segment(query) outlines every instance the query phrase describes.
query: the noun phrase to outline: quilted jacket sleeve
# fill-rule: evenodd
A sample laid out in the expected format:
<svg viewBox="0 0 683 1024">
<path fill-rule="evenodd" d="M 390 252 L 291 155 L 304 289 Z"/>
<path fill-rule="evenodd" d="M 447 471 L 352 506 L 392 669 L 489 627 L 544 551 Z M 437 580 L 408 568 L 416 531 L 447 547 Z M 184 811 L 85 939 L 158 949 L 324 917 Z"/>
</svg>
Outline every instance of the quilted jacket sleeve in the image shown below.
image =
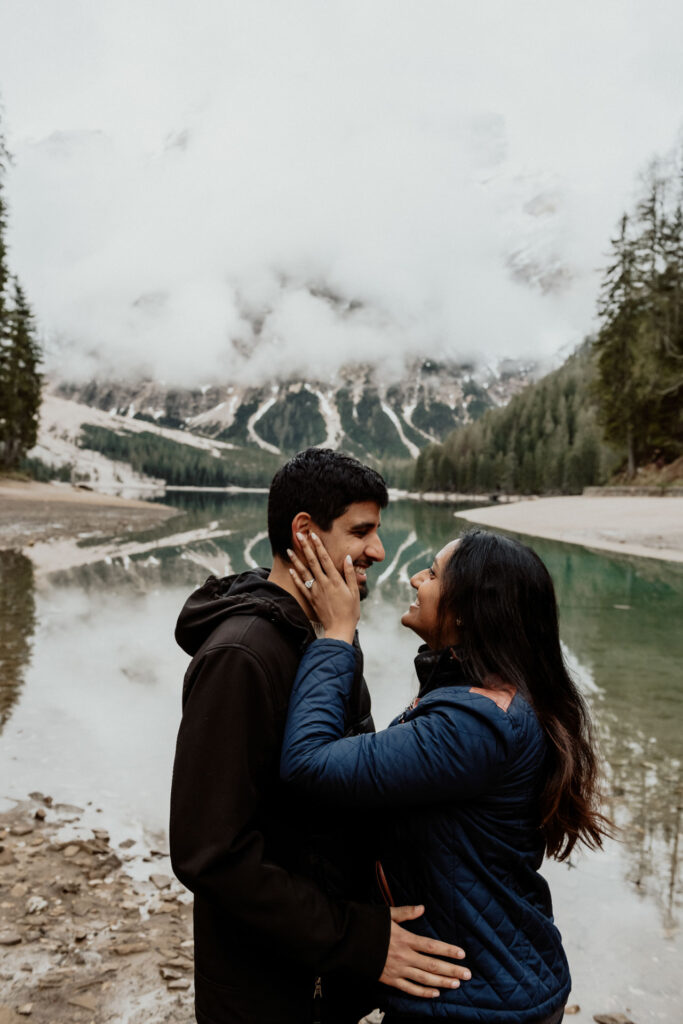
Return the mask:
<svg viewBox="0 0 683 1024">
<path fill-rule="evenodd" d="M 488 699 L 459 688 L 457 695 L 440 701 L 438 690 L 424 698 L 407 721 L 377 733 L 343 738 L 344 709 L 353 679 L 354 659 L 353 648 L 342 641 L 325 639 L 312 643 L 301 661 L 291 696 L 281 762 L 282 779 L 340 803 L 370 806 L 402 805 L 470 798 L 486 791 L 496 782 L 510 756 L 512 737 L 506 716 Z"/>
</svg>

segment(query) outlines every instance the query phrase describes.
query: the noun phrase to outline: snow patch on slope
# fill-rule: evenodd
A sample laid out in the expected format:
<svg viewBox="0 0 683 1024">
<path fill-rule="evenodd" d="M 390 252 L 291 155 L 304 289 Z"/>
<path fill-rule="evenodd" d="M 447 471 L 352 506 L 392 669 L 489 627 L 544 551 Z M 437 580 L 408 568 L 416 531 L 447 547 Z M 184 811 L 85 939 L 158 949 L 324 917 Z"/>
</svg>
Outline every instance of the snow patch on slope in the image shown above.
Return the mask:
<svg viewBox="0 0 683 1024">
<path fill-rule="evenodd" d="M 417 458 L 420 453 L 420 448 L 407 438 L 403 430 L 402 426 L 398 417 L 392 408 L 385 402 L 381 402 L 381 407 L 386 416 L 390 419 L 396 430 L 399 435 L 401 441 L 407 449 L 412 458 Z"/>
<path fill-rule="evenodd" d="M 320 411 L 326 425 L 326 438 L 316 447 L 336 449 L 340 446 L 343 435 L 343 429 L 339 412 L 334 401 L 334 390 L 330 390 L 324 393 L 311 387 L 310 392 L 317 397 Z"/>
<path fill-rule="evenodd" d="M 404 406 L 402 412 L 405 422 L 414 430 L 422 435 L 426 439 L 432 443 L 438 443 L 436 438 L 415 425 L 412 421 L 412 416 L 417 406 L 417 402 L 412 403 Z"/>
<path fill-rule="evenodd" d="M 212 408 L 187 419 L 188 426 L 191 430 L 212 427 L 219 427 L 227 430 L 233 423 L 238 409 L 243 399 L 243 392 L 233 392 L 226 400 L 222 401 Z"/>
<path fill-rule="evenodd" d="M 151 422 L 133 419 L 128 416 L 111 413 L 50 394 L 45 394 L 42 402 L 37 444 L 29 454 L 51 465 L 62 466 L 71 464 L 76 474 L 87 478 L 95 488 L 111 489 L 163 486 L 164 481 L 137 473 L 130 464 L 113 460 L 102 454 L 80 446 L 79 441 L 82 425 L 98 426 L 119 433 L 151 433 L 177 443 L 202 450 L 219 458 L 224 451 L 235 449 L 233 445 L 183 431 L 159 426 Z"/>
<path fill-rule="evenodd" d="M 247 423 L 247 430 L 248 438 L 255 443 L 262 449 L 277 455 L 281 455 L 281 450 L 277 447 L 267 442 L 256 433 L 255 425 L 270 408 L 274 405 L 277 400 L 277 394 L 274 394 L 260 405 L 254 414 L 249 419 Z"/>
</svg>

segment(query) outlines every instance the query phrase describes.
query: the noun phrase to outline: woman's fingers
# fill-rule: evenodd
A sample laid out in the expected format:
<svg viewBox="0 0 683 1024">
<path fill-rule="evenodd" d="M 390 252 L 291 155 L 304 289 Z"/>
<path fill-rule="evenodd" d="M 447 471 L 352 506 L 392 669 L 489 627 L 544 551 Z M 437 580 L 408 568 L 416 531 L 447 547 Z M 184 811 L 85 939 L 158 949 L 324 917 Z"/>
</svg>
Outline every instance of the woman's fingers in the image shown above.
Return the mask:
<svg viewBox="0 0 683 1024">
<path fill-rule="evenodd" d="M 294 569 L 290 568 L 289 571 L 293 581 L 298 590 L 305 596 L 309 594 L 309 588 L 306 587 L 304 582 Z"/>
<path fill-rule="evenodd" d="M 314 578 L 319 581 L 323 580 L 326 575 L 321 565 L 319 558 L 310 541 L 304 534 L 299 532 L 296 535 L 301 545 L 304 556 Z"/>
<path fill-rule="evenodd" d="M 353 598 L 359 602 L 360 598 L 359 594 L 358 581 L 353 564 L 352 560 L 350 555 L 346 555 L 343 563 L 344 579 Z"/>
<path fill-rule="evenodd" d="M 323 543 L 320 539 L 317 534 L 311 531 L 310 536 L 315 548 L 315 553 L 326 575 L 332 579 L 339 576 L 339 574 Z"/>
<path fill-rule="evenodd" d="M 292 549 L 287 549 L 287 551 L 289 558 L 296 570 L 296 573 L 291 574 L 296 578 L 300 578 L 302 582 L 310 578 L 310 571 Z"/>
</svg>

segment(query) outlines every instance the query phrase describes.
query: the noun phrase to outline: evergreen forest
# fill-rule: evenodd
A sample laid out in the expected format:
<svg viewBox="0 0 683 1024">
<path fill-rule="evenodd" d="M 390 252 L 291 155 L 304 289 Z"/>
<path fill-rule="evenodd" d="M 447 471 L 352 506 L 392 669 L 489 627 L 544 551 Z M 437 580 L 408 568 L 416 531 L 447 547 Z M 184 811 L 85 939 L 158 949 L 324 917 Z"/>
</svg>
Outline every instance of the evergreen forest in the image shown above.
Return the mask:
<svg viewBox="0 0 683 1024">
<path fill-rule="evenodd" d="M 632 212 L 623 214 L 610 247 L 598 302 L 599 329 L 560 368 L 532 384 L 502 408 L 486 412 L 479 420 L 454 430 L 443 443 L 426 447 L 417 460 L 414 485 L 421 490 L 444 490 L 465 493 L 580 493 L 585 486 L 605 484 L 617 474 L 627 483 L 636 482 L 638 470 L 645 466 L 663 467 L 683 456 L 683 166 L 680 156 L 653 163 L 643 180 L 641 194 Z"/>
<path fill-rule="evenodd" d="M 126 431 L 120 432 L 97 426 L 85 424 L 81 427 L 80 443 L 82 447 L 100 452 L 113 460 L 129 463 L 136 472 L 165 480 L 169 485 L 205 487 L 266 487 L 282 461 L 278 457 L 266 451 L 255 448 L 227 450 L 223 457 L 216 457 L 209 452 L 192 446 L 175 442 L 151 432 L 134 433 Z"/>
</svg>

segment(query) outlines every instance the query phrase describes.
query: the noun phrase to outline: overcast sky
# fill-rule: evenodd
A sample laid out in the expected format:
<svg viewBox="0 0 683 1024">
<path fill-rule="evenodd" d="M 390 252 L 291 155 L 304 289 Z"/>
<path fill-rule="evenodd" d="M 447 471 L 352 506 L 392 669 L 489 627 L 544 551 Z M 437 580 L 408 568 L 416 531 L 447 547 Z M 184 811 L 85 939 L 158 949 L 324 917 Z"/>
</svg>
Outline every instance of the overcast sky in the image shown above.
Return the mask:
<svg viewBox="0 0 683 1024">
<path fill-rule="evenodd" d="M 377 359 L 392 373 L 405 355 L 549 356 L 578 343 L 593 325 L 597 286 L 610 235 L 650 158 L 675 146 L 683 124 L 683 5 L 677 0 L 359 0 L 2 0 L 0 7 L 0 86 L 5 134 L 15 162 L 6 179 L 11 266 L 23 279 L 47 342 L 50 362 L 68 376 L 144 372 L 174 383 L 261 379 L 275 373 L 326 376 L 345 360 Z"/>
</svg>

